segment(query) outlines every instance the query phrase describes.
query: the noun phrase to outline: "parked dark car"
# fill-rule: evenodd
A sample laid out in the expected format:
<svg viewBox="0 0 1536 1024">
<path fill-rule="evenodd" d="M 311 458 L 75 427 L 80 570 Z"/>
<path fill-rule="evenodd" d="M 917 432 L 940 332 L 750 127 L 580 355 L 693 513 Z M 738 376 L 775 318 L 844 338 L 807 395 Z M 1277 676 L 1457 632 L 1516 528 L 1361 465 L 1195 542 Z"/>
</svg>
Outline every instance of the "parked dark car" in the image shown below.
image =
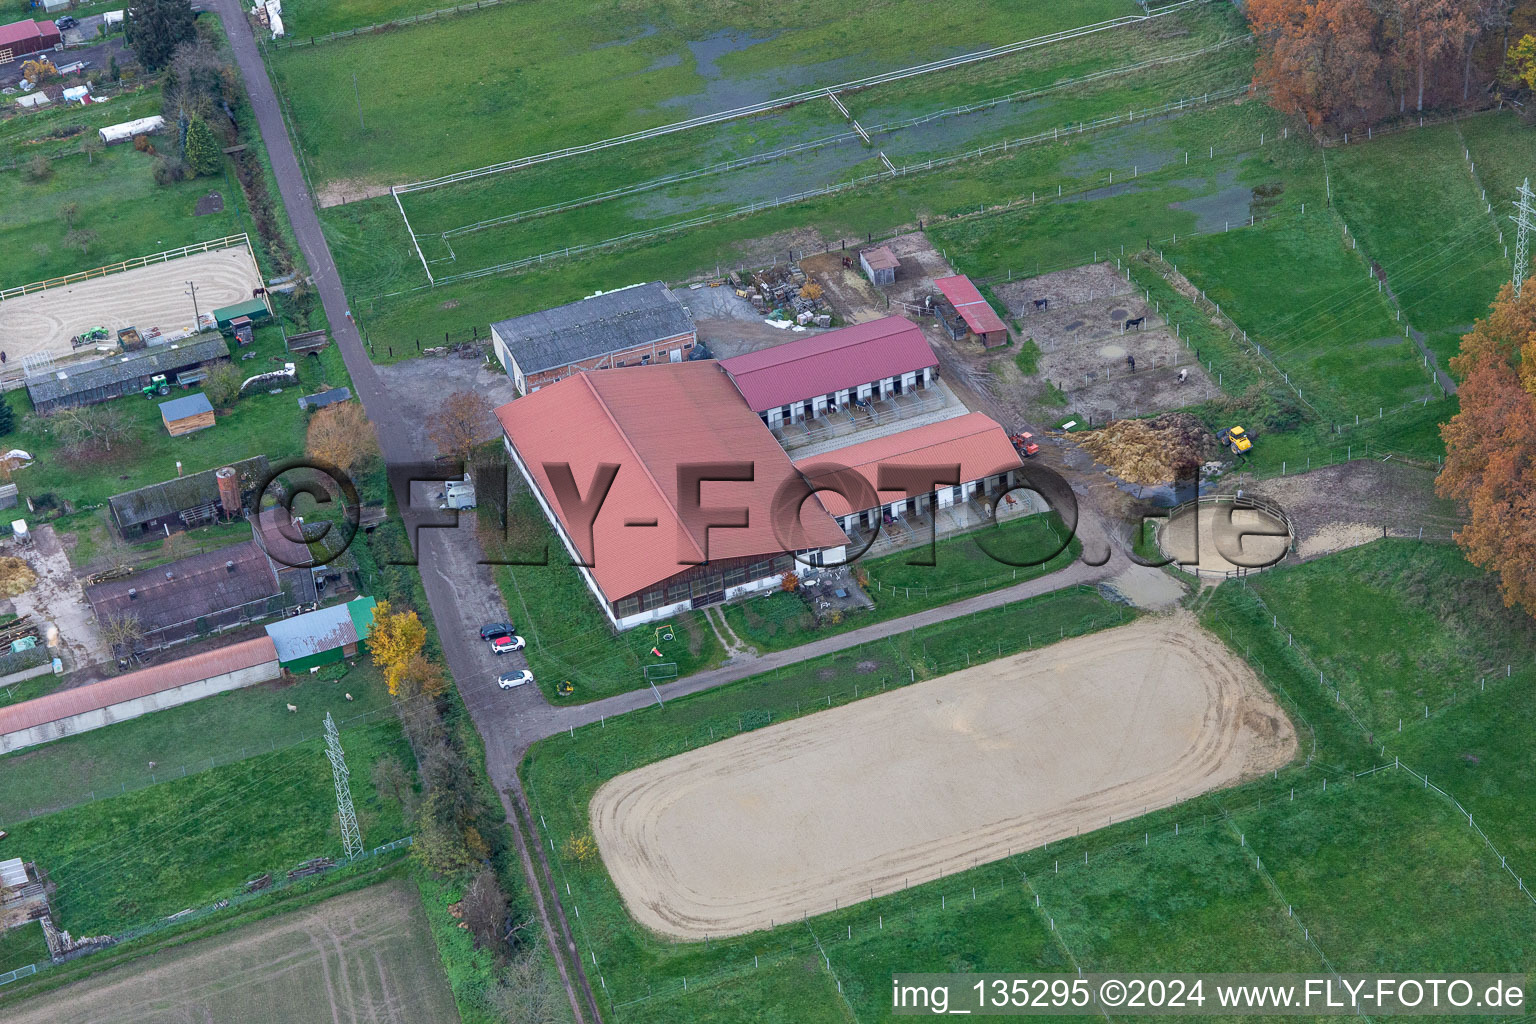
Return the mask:
<svg viewBox="0 0 1536 1024">
<path fill-rule="evenodd" d="M 480 638 L 484 641 L 492 641 L 498 638 L 513 635 L 515 627 L 511 622 L 500 622 L 483 625 L 480 629 Z"/>
<path fill-rule="evenodd" d="M 54 24 L 61 32 L 75 27 L 79 24 L 77 19 L 71 16 L 67 15 L 55 20 Z"/>
</svg>

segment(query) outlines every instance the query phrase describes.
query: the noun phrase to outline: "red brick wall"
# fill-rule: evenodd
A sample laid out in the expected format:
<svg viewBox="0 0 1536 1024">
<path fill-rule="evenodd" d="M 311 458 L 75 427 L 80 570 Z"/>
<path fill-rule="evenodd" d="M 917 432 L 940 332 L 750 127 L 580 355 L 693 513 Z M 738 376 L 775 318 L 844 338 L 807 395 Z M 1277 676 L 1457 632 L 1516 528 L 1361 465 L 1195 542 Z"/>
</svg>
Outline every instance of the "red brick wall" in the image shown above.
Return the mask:
<svg viewBox="0 0 1536 1024">
<path fill-rule="evenodd" d="M 623 365 L 641 365 L 643 357 L 649 357 L 649 362 L 669 362 L 669 349 L 683 349 L 685 359 L 695 343 L 696 336 L 693 331 L 595 357 L 565 366 L 536 373 L 527 374 L 527 387 L 529 391 L 551 384 L 578 370 L 598 370 Z"/>
</svg>

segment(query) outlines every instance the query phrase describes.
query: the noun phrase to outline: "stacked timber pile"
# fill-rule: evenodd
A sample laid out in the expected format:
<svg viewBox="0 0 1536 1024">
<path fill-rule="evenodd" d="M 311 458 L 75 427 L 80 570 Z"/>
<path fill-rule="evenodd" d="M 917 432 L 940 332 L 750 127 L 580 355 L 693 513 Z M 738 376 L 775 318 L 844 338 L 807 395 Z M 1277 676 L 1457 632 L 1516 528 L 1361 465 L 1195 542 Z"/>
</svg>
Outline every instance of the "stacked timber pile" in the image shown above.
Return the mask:
<svg viewBox="0 0 1536 1024">
<path fill-rule="evenodd" d="M 1145 485 L 1167 484 L 1198 471 L 1205 459 L 1216 451 L 1216 443 L 1209 429 L 1198 418 L 1186 413 L 1170 413 L 1147 420 L 1119 420 L 1079 438 L 1080 445 L 1114 475 L 1130 483 Z"/>
</svg>

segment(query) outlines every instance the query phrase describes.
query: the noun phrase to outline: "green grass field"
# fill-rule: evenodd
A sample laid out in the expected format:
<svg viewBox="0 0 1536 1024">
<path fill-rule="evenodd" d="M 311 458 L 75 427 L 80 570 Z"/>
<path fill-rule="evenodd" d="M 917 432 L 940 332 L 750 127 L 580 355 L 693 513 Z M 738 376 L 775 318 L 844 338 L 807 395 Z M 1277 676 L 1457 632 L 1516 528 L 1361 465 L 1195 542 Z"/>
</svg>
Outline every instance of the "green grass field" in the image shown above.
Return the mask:
<svg viewBox="0 0 1536 1024">
<path fill-rule="evenodd" d="M 1329 214 L 1313 203 L 1304 215 L 1296 212 L 1244 231 L 1192 238 L 1164 254 L 1251 336 L 1302 391 L 1304 396 L 1335 421 L 1394 407 L 1438 391 L 1374 282 L 1366 279 L 1367 266 L 1344 242 Z"/>
<path fill-rule="evenodd" d="M 773 113 L 523 169 L 400 196 L 435 277 L 463 273 L 583 242 L 594 242 L 774 201 L 778 196 L 885 172 L 875 150 L 859 143 L 831 103 L 807 103 Z M 911 118 L 1028 91 L 1028 98 L 961 115 L 878 134 L 874 144 L 899 167 L 1052 130 L 1072 121 L 1091 121 L 1242 82 L 1250 55 L 1243 45 L 1196 58 L 1083 83 L 1077 78 L 1154 59 L 1193 53 L 1231 35 L 1233 27 L 1223 19 L 1187 14 L 1184 34 L 1164 37 L 1134 28 L 1078 41 L 1064 49 L 1049 48 L 859 92 L 847 100 L 854 115 L 870 125 L 901 124 Z M 826 140 L 848 134 L 848 140 L 797 155 L 670 184 L 659 184 L 668 176 L 776 151 L 785 145 Z M 561 212 L 537 212 L 620 189 L 644 190 Z M 496 215 L 523 219 L 446 237 L 439 233 L 485 222 Z"/>
<path fill-rule="evenodd" d="M 1129 0 L 1093 0 L 1065 7 L 1033 0 L 1022 6 L 995 0 L 966 0 L 937 9 L 903 0 L 829 10 L 811 0 L 796 0 L 770 8 L 724 0 L 694 5 L 673 0 L 607 0 L 598 4 L 535 6 L 506 4 L 477 13 L 319 46 L 278 49 L 270 58 L 314 182 L 353 181 L 396 184 L 592 141 L 951 55 L 959 39 L 967 51 L 1140 12 Z M 473 80 L 434 87 L 396 72 L 422 51 L 454 53 L 457 64 L 477 69 Z M 302 5 L 289 32 L 308 35 Z M 507 61 L 506 40 L 519 40 L 518 59 Z M 326 8 L 343 18 L 351 5 Z M 369 9 L 363 25 L 380 16 Z"/>
<path fill-rule="evenodd" d="M 13 825 L 7 840 L 7 853 L 37 863 L 58 887 L 54 902 L 57 923 L 77 935 L 108 934 L 231 894 L 252 876 L 266 872 L 277 875 L 312 857 L 340 855 L 341 847 L 331 768 L 321 738 L 314 739 Z M 346 731 L 343 742 L 352 776 L 352 793 L 366 846 L 396 840 L 406 832 L 399 804 L 375 792 L 368 778 L 372 763 L 388 755 L 408 765 L 414 761 L 397 722 L 391 718 Z M 318 737 L 320 716 L 310 715 L 313 732 Z M 109 732 L 92 737 L 110 748 Z M 286 714 L 274 697 L 275 714 Z"/>
<path fill-rule="evenodd" d="M 0 243 L 14 256 L 3 282 L 7 287 L 86 270 L 211 239 L 253 230 L 238 184 L 232 176 L 195 179 L 165 186 L 156 184 L 150 171 L 155 158 L 126 144 L 111 147 L 90 160 L 78 153 L 55 157 L 46 181 L 30 180 L 25 162 L 18 170 L 0 171 Z M 194 206 L 212 189 L 224 197 L 224 212 L 196 217 Z M 75 207 L 73 228 L 95 234 L 84 249 L 64 241 L 72 226 L 63 213 L 67 204 Z"/>
<path fill-rule="evenodd" d="M 1401 299 L 1405 315 L 1415 328 L 1428 332 L 1464 327 L 1483 314 L 1511 267 L 1497 241 L 1497 230 L 1508 222 L 1487 212 L 1462 153 L 1463 146 L 1453 123 L 1404 132 L 1358 146 L 1353 144 L 1328 152 L 1333 194 L 1340 215 L 1358 237 L 1359 243 L 1386 272 L 1388 284 Z"/>
<path fill-rule="evenodd" d="M 29 816 L 167 782 L 208 770 L 211 762 L 219 764 L 303 742 L 319 735 L 318 720 L 331 711 L 344 733 L 392 718 L 387 692 L 376 670 L 365 660 L 340 679 L 332 671 L 283 686 L 269 683 L 221 694 L 1 757 L 0 770 L 7 782 L 0 792 L 0 827 Z M 285 704 L 300 706 L 304 714 L 288 714 Z M 229 730 L 233 724 L 238 742 L 232 742 Z M 350 692 L 355 700 L 346 702 L 342 693 Z"/>
</svg>

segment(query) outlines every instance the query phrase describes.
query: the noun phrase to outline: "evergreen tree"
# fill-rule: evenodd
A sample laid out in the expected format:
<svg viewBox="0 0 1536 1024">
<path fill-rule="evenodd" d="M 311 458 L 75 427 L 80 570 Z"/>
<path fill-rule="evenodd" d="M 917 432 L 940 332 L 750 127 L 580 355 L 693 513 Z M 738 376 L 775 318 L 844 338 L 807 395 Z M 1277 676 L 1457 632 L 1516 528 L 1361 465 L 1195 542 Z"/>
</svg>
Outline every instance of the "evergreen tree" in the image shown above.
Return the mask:
<svg viewBox="0 0 1536 1024">
<path fill-rule="evenodd" d="M 195 36 L 195 15 L 188 0 L 137 0 L 127 11 L 125 26 L 126 40 L 146 69 L 157 72 L 168 63 L 177 46 Z"/>
<path fill-rule="evenodd" d="M 196 175 L 211 175 L 219 173 L 222 167 L 222 153 L 212 130 L 202 118 L 194 115 L 189 121 L 185 142 L 185 159 Z"/>
<path fill-rule="evenodd" d="M 15 419 L 13 410 L 8 402 L 0 400 L 0 436 L 8 435 L 15 429 Z"/>
</svg>

